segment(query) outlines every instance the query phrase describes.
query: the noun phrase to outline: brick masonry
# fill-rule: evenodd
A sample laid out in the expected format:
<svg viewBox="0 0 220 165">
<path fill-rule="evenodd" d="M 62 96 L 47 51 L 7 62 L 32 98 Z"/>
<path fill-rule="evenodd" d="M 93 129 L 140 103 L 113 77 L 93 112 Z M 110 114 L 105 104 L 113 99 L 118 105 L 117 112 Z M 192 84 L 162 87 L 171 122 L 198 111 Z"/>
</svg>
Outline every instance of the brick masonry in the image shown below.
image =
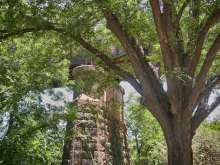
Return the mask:
<svg viewBox="0 0 220 165">
<path fill-rule="evenodd" d="M 126 127 L 124 123 L 123 106 L 123 99 L 124 91 L 119 85 L 118 87 L 110 88 L 105 90 L 100 98 L 96 98 L 83 94 L 78 97 L 75 103 L 78 108 L 77 116 L 77 120 L 72 121 L 67 123 L 67 132 L 71 132 L 66 135 L 67 139 L 64 146 L 63 153 L 62 165 L 126 165 L 130 165 L 129 151 L 127 143 L 127 132 Z M 85 68 L 81 66 L 81 69 L 94 69 L 93 66 L 86 65 Z"/>
</svg>

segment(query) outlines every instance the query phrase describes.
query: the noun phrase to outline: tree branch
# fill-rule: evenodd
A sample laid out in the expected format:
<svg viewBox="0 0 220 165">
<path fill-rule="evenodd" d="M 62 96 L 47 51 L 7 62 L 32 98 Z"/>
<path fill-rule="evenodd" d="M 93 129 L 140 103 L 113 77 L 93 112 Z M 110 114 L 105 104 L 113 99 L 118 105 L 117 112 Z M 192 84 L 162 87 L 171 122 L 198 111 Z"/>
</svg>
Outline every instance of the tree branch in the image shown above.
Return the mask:
<svg viewBox="0 0 220 165">
<path fill-rule="evenodd" d="M 210 97 L 212 91 L 215 87 L 220 81 L 220 74 L 219 74 L 212 77 L 208 80 L 206 88 L 201 95 L 203 96 L 200 99 L 201 101 L 196 110 L 193 116 L 192 121 L 192 129 L 194 133 L 196 130 L 203 121 L 207 118 L 210 113 L 214 111 L 216 107 L 220 104 L 220 96 L 217 96 L 214 102 L 210 105 L 208 105 L 208 101 Z"/>
<path fill-rule="evenodd" d="M 198 97 L 196 104 L 195 102 L 195 107 L 199 102 L 199 106 L 200 108 L 203 103 L 205 105 L 208 104 L 208 100 L 207 96 L 208 98 L 213 89 L 217 86 L 220 81 L 220 74 L 217 74 L 217 75 L 210 77 L 207 81 L 206 86 L 205 84 L 205 89 L 202 91 Z M 205 99 L 207 102 L 204 102 Z M 194 109 L 193 110 L 194 112 Z"/>
<path fill-rule="evenodd" d="M 107 56 L 102 52 L 91 46 L 91 45 L 81 38 L 77 39 L 74 39 L 78 42 L 86 49 L 95 55 L 99 58 L 110 68 L 120 76 L 126 81 L 128 81 L 136 90 L 139 94 L 142 94 L 142 91 L 141 86 L 138 81 L 134 78 L 132 74 L 121 69 L 121 68 L 114 64 L 114 62 Z M 62 33 L 64 32 L 64 29 L 60 27 L 59 28 L 51 25 L 45 28 L 28 28 L 20 29 L 10 32 L 6 30 L 0 30 L 0 33 L 4 33 L 0 35 L 0 40 L 3 40 L 13 36 L 20 35 L 31 32 L 46 31 L 50 31 L 50 30 Z"/>
<path fill-rule="evenodd" d="M 165 26 L 163 22 L 162 14 L 160 9 L 160 5 L 158 0 L 150 0 L 150 2 L 152 10 L 154 20 L 155 24 L 159 39 L 163 56 L 163 59 L 166 70 L 171 70 L 174 64 L 173 63 L 171 59 L 175 59 L 171 56 L 173 56 L 173 53 L 171 53 L 170 46 L 168 44 L 168 39 Z"/>
<path fill-rule="evenodd" d="M 107 21 L 107 26 L 112 32 L 112 33 L 116 35 L 127 54 L 130 61 L 133 67 L 135 73 L 141 84 L 143 88 L 143 93 L 144 97 L 148 99 L 149 105 L 148 103 L 148 108 L 152 110 L 161 109 L 159 110 L 164 110 L 164 107 L 169 107 L 169 103 L 168 98 L 160 82 L 157 78 L 154 72 L 145 59 L 143 49 L 138 45 L 137 40 L 132 37 L 128 36 L 128 35 L 122 27 L 122 26 L 117 17 L 110 10 L 105 8 L 103 9 L 102 4 L 101 6 L 99 2 L 99 6 L 100 6 Z"/>
<path fill-rule="evenodd" d="M 64 32 L 64 29 L 62 28 L 56 27 L 52 25 L 49 25 L 51 26 L 36 28 L 32 27 L 28 28 L 18 29 L 13 31 L 1 30 L 0 31 L 0 42 L 8 38 L 13 36 L 22 35 L 26 33 L 33 32 L 45 31 L 49 31 Z"/>
<path fill-rule="evenodd" d="M 142 87 L 143 95 L 142 102 L 162 126 L 164 130 L 170 128 L 169 125 L 170 127 L 169 119 L 171 115 L 169 99 L 166 94 L 162 86 L 154 73 L 152 69 L 147 62 L 143 59 L 144 57 L 140 47 L 137 42 L 133 37 L 129 36 L 123 28 L 118 19 L 112 12 L 108 10 L 104 10 L 103 13 L 107 21 L 107 26 L 118 39 L 126 52 L 135 72 L 136 75 L 139 80 Z"/>
<path fill-rule="evenodd" d="M 188 72 L 191 77 L 193 77 L 196 69 L 196 67 L 199 62 L 201 55 L 202 48 L 207 34 L 210 28 L 214 26 L 214 25 L 220 21 L 220 9 L 217 9 L 216 11 L 212 13 L 212 15 L 208 17 L 208 18 L 203 25 L 200 26 L 201 28 L 199 32 L 198 36 L 196 40 L 195 51 L 194 50 L 194 55 L 189 65 L 189 69 Z"/>
<path fill-rule="evenodd" d="M 220 104 L 220 96 L 217 96 L 215 100 L 212 104 L 208 106 L 207 103 L 208 105 L 208 101 L 206 101 L 206 104 L 199 104 L 202 105 L 198 107 L 197 110 L 194 115 L 192 119 L 192 128 L 194 132 L 199 126 L 202 122 L 203 121 L 209 116 L 209 114 L 213 112 Z"/>
<path fill-rule="evenodd" d="M 171 1 L 164 0 L 163 3 L 164 10 L 163 8 L 163 13 L 161 12 L 159 0 L 150 0 L 153 16 L 156 28 L 160 43 L 162 54 L 164 64 L 165 68 L 168 73 L 171 72 L 180 67 L 184 64 L 182 59 L 184 50 L 181 37 L 181 31 L 179 27 L 175 24 L 176 22 L 176 13 L 172 6 Z M 182 99 L 183 93 L 182 88 L 183 90 L 182 84 L 179 80 L 174 77 L 167 74 L 166 78 L 167 82 L 167 91 L 171 105 L 171 113 L 176 114 L 178 110 L 182 109 L 182 103 L 180 100 Z"/>
<path fill-rule="evenodd" d="M 200 107 L 202 102 L 205 102 L 202 100 L 206 99 L 207 100 L 207 103 L 205 104 L 208 104 L 208 99 L 205 98 L 210 97 L 209 96 L 210 94 L 217 85 L 219 84 L 220 80 L 220 74 L 217 74 L 217 75 L 210 77 L 207 81 L 206 87 L 205 88 L 200 94 L 197 100 L 197 104 L 198 103 L 200 102 L 199 107 Z"/>
<path fill-rule="evenodd" d="M 179 23 L 183 13 L 185 9 L 190 1 L 191 0 L 185 0 L 180 9 L 178 13 L 177 14 L 177 19 L 178 23 Z"/>
<path fill-rule="evenodd" d="M 141 96 L 142 94 L 142 88 L 138 81 L 135 79 L 131 73 L 125 71 L 115 64 L 114 61 L 102 52 L 97 49 L 91 45 L 82 38 L 77 39 L 77 40 L 80 44 L 80 45 L 86 49 L 90 52 L 94 54 L 94 55 L 102 60 L 108 67 L 125 80 L 129 82 L 136 90 Z"/>
<path fill-rule="evenodd" d="M 113 61 L 107 56 L 103 53 L 99 51 L 93 47 L 84 40 L 81 38 L 77 39 L 77 40 L 82 46 L 102 60 L 105 64 L 113 70 L 126 81 L 130 82 L 131 85 L 135 88 L 138 93 L 142 94 L 141 86 L 140 85 L 134 77 L 130 73 L 123 70 L 119 67 L 117 65 L 113 64 Z M 51 25 L 45 28 L 28 28 L 20 29 L 10 32 L 6 30 L 1 30 L 0 32 L 4 34 L 0 35 L 0 40 L 6 39 L 12 36 L 19 35 L 31 32 L 46 31 L 52 30 L 54 31 L 63 33 L 64 31 L 64 29 L 63 28 L 59 28 Z"/>
<path fill-rule="evenodd" d="M 220 74 L 217 74 L 217 75 L 210 77 L 207 82 L 207 85 L 204 91 L 204 94 L 208 93 L 208 91 L 210 91 L 214 89 L 220 82 Z"/>
<path fill-rule="evenodd" d="M 190 107 L 194 108 L 195 107 L 201 93 L 204 90 L 206 78 L 208 74 L 210 68 L 212 64 L 214 59 L 218 52 L 220 48 L 220 33 L 219 33 L 212 45 L 208 51 L 208 52 L 205 59 L 201 69 L 196 79 L 195 85 L 192 91 L 191 97 L 190 101 L 189 106 Z"/>
</svg>

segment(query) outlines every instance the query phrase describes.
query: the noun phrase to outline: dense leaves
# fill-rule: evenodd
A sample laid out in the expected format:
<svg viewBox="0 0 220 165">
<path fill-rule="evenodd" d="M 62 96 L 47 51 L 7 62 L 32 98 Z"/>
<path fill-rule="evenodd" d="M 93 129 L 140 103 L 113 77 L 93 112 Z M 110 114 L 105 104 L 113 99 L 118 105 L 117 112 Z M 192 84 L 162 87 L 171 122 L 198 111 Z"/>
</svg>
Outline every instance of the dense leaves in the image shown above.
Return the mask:
<svg viewBox="0 0 220 165">
<path fill-rule="evenodd" d="M 10 113 L 10 117 L 7 126 L 9 127 L 4 130 L 5 134 L 2 138 L 0 142 L 0 156 L 1 164 L 12 164 L 16 165 L 21 164 L 40 164 L 60 164 L 61 160 L 62 153 L 62 149 L 64 138 L 65 124 L 64 120 L 71 120 L 71 121 L 75 119 L 75 111 L 72 104 L 66 111 L 63 106 L 62 109 L 57 107 L 45 108 L 45 105 L 41 105 L 36 94 L 30 94 L 19 102 L 19 107 L 18 111 L 14 111 Z"/>
<path fill-rule="evenodd" d="M 10 101 L 13 105 L 20 100 L 22 96 L 26 95 L 29 91 L 38 92 L 50 87 L 56 87 L 66 83 L 68 79 L 68 63 L 65 59 L 65 53 L 57 39 L 45 34 L 42 37 L 38 36 L 28 35 L 23 38 L 6 41 L 1 44 L 1 52 L 0 61 L 1 65 L 0 72 L 0 86 L 1 110 L 9 111 L 11 106 Z M 50 40 L 47 38 L 51 38 Z"/>
<path fill-rule="evenodd" d="M 75 111 L 71 111 L 65 115 L 64 112 L 60 113 L 56 112 L 56 108 L 48 112 L 45 108 L 40 106 L 40 94 L 43 90 L 56 87 L 70 85 L 70 82 L 67 83 L 68 79 L 68 62 L 66 59 L 66 53 L 63 48 L 59 39 L 52 34 L 39 33 L 35 35 L 25 35 L 24 37 L 16 39 L 12 39 L 2 42 L 0 46 L 0 61 L 1 65 L 0 70 L 0 97 L 1 126 L 1 135 L 0 148 L 1 155 L 0 160 L 1 164 L 28 164 L 59 164 L 61 160 L 63 142 L 64 138 L 64 129 L 58 128 L 57 125 L 61 119 L 63 120 L 74 119 L 73 112 Z"/>
<path fill-rule="evenodd" d="M 166 148 L 165 143 L 161 129 L 158 123 L 157 122 L 150 113 L 146 111 L 145 107 L 139 104 L 132 99 L 134 101 L 130 102 L 129 100 L 129 104 L 126 110 L 126 118 L 129 131 L 129 141 L 131 152 L 131 156 L 133 163 L 137 165 L 142 164 L 162 164 L 166 162 Z"/>
</svg>

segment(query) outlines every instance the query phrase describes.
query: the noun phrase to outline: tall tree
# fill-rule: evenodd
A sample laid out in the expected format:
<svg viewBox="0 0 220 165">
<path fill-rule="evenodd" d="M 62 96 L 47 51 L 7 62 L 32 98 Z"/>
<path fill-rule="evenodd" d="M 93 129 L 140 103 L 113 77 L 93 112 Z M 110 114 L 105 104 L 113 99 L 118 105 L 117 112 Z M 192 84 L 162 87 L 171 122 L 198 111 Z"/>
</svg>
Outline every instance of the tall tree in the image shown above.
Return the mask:
<svg viewBox="0 0 220 165">
<path fill-rule="evenodd" d="M 142 97 L 142 102 L 158 121 L 164 133 L 168 149 L 168 161 L 170 165 L 188 165 L 193 164 L 192 159 L 192 139 L 201 122 L 220 104 L 220 96 L 210 105 L 207 104 L 210 94 L 220 80 L 220 76 L 218 72 L 213 72 L 216 74 L 210 74 L 212 65 L 218 53 L 220 46 L 220 32 L 218 23 L 220 19 L 220 2 L 216 0 L 212 1 L 200 0 L 183 0 L 179 1 L 169 0 L 128 0 L 124 1 L 120 0 L 92 0 L 61 1 L 63 2 L 42 0 L 43 1 L 25 1 L 4 1 L 2 5 L 0 39 L 3 40 L 16 35 L 20 35 L 29 32 L 52 31 L 62 36 L 65 40 L 67 45 L 73 40 L 102 61 L 101 63 L 104 68 L 112 70 L 123 79 L 129 82 L 137 91 Z M 130 64 L 132 72 L 124 68 L 121 63 L 110 57 L 106 46 L 111 47 L 109 46 L 116 45 L 122 47 Z M 151 60 L 151 55 L 156 53 L 161 56 L 161 69 L 167 84 L 167 90 L 163 89 L 162 80 L 155 72 L 156 69 L 152 67 Z M 146 49 L 144 45 L 149 45 Z M 160 51 L 156 48 L 160 47 Z"/>
<path fill-rule="evenodd" d="M 58 108 L 50 106 L 50 109 L 46 109 L 44 106 L 40 106 L 40 96 L 44 91 L 46 89 L 67 85 L 71 86 L 68 81 L 68 68 L 69 64 L 64 55 L 65 53 L 55 37 L 45 35 L 40 37 L 29 34 L 24 37 L 8 40 L 1 43 L 0 48 L 0 61 L 1 65 L 0 70 L 0 114 L 1 118 L 0 123 L 1 128 L 0 133 L 0 164 L 53 164 L 60 164 L 62 154 L 60 149 L 63 145 L 64 133 L 64 129 L 59 129 L 57 126 L 61 119 L 68 120 L 70 112 L 65 110 L 65 113 Z M 49 93 L 57 99 L 60 98 L 52 92 Z M 48 44 L 49 37 L 52 44 Z M 47 46 L 44 45 L 47 41 Z"/>
</svg>

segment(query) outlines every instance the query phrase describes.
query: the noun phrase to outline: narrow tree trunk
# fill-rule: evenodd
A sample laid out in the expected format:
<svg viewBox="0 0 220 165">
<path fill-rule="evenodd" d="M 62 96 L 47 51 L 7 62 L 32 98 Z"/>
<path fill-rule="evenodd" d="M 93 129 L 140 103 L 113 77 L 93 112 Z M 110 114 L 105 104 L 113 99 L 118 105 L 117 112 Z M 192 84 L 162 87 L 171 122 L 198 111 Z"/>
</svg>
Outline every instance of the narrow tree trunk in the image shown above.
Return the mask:
<svg viewBox="0 0 220 165">
<path fill-rule="evenodd" d="M 63 152 L 61 165 L 72 165 L 71 160 L 72 160 L 71 157 L 72 159 L 71 154 L 73 151 L 72 144 L 72 140 L 68 140 L 70 141 L 65 142 L 63 149 Z"/>
<path fill-rule="evenodd" d="M 169 132 L 169 134 L 166 138 L 168 150 L 168 164 L 171 165 L 193 165 L 193 161 L 192 142 L 191 126 L 191 122 L 189 119 L 183 118 L 182 120 L 178 119 L 174 119 L 172 123 L 172 126 L 171 131 L 173 132 Z"/>
<path fill-rule="evenodd" d="M 66 130 L 66 134 L 65 138 L 68 138 L 64 140 L 66 141 L 65 142 L 63 148 L 63 152 L 61 165 L 73 165 L 74 162 L 72 161 L 74 157 L 74 155 L 73 150 L 74 152 L 73 143 L 73 139 L 71 133 L 71 132 L 73 128 L 73 123 L 72 121 L 68 121 L 67 123 Z"/>
</svg>

